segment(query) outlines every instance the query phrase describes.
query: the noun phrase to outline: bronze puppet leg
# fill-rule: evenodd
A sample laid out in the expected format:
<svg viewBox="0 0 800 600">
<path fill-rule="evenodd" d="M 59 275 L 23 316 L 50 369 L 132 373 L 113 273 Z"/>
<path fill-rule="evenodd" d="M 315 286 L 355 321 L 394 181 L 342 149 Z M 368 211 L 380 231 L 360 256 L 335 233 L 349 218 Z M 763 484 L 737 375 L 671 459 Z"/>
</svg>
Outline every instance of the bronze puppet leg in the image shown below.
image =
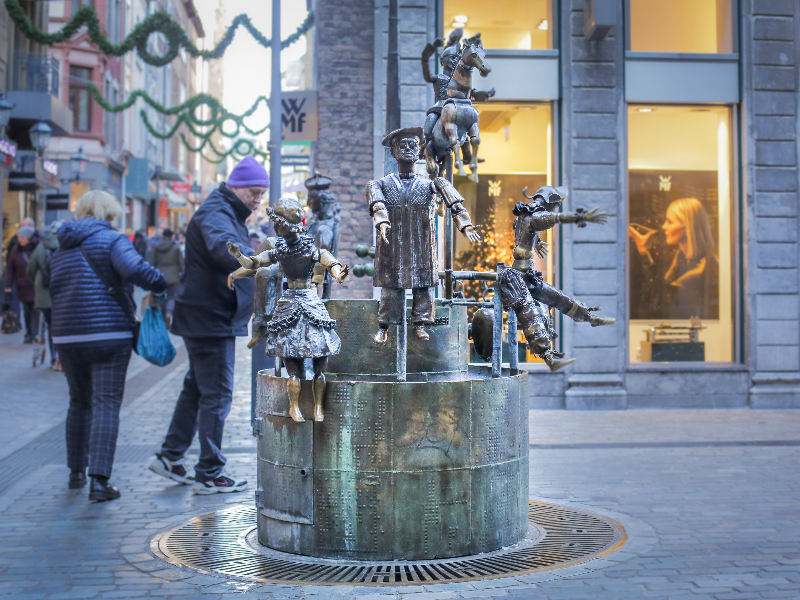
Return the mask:
<svg viewBox="0 0 800 600">
<path fill-rule="evenodd" d="M 434 321 L 434 287 L 414 288 L 412 291 L 412 312 L 411 319 L 413 326 L 414 334 L 418 339 L 425 340 L 430 340 L 430 335 L 425 331 L 424 324 L 432 324 Z"/>
<path fill-rule="evenodd" d="M 378 320 L 379 328 L 374 338 L 375 343 L 381 345 L 387 342 L 388 336 L 388 328 L 390 324 L 399 324 L 401 319 L 402 307 L 401 303 L 405 301 L 405 290 L 400 288 L 391 288 L 383 287 L 381 290 L 381 296 L 378 313 Z"/>
<path fill-rule="evenodd" d="M 469 179 L 474 182 L 478 183 L 478 151 L 480 144 L 479 129 L 477 121 L 469 130 L 469 142 L 471 146 L 471 156 L 469 161 L 469 165 L 471 173 Z"/>
<path fill-rule="evenodd" d="M 326 378 L 324 373 L 327 363 L 327 357 L 313 358 L 313 366 L 315 374 L 314 378 L 312 382 L 312 387 L 315 404 L 314 415 L 314 420 L 320 422 L 324 420 L 323 403 L 326 387 Z"/>
<path fill-rule="evenodd" d="M 303 359 L 293 358 L 283 358 L 289 377 L 287 381 L 287 390 L 289 401 L 289 410 L 291 418 L 296 422 L 305 422 L 299 407 L 299 399 L 301 391 L 301 383 L 300 376 L 304 367 L 303 364 Z"/>
<path fill-rule="evenodd" d="M 552 350 L 550 333 L 548 329 L 549 316 L 546 308 L 537 302 L 515 309 L 518 320 L 526 339 L 528 347 L 533 353 L 543 359 L 553 373 L 561 368 L 575 362 L 575 358 L 565 359 L 563 354 Z"/>
</svg>

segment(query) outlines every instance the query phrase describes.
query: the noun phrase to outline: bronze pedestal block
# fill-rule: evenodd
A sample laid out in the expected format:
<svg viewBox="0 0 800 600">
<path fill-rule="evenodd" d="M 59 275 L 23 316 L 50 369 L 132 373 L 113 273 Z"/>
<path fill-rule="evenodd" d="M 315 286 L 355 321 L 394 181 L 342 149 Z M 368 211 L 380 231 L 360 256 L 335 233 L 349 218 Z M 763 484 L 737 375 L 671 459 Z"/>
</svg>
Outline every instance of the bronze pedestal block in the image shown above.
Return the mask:
<svg viewBox="0 0 800 600">
<path fill-rule="evenodd" d="M 408 382 L 393 381 L 395 349 L 370 344 L 379 306 L 376 300 L 328 300 L 330 316 L 342 324 L 339 330 L 345 351 L 329 360 L 324 421 L 296 423 L 290 418 L 285 380 L 259 372 L 256 428 L 258 435 L 258 538 L 261 544 L 277 550 L 322 558 L 368 560 L 417 560 L 463 556 L 493 551 L 520 542 L 527 532 L 528 492 L 528 434 L 526 372 L 504 370 L 500 378 L 492 378 L 490 368 L 468 365 L 466 306 L 436 306 L 437 325 L 429 327 L 430 341 L 408 339 Z M 314 403 L 311 381 L 301 381 L 300 410 L 309 411 Z"/>
</svg>

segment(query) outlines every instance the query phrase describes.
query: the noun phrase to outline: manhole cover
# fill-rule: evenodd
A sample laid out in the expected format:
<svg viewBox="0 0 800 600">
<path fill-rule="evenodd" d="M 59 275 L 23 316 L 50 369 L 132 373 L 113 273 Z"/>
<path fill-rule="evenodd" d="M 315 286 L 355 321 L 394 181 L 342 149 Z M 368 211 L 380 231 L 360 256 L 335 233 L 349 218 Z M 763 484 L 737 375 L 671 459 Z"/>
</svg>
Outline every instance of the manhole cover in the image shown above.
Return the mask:
<svg viewBox="0 0 800 600">
<path fill-rule="evenodd" d="M 487 554 L 443 560 L 366 562 L 325 560 L 278 552 L 259 546 L 255 540 L 256 510 L 255 506 L 239 506 L 196 517 L 175 528 L 155 537 L 151 543 L 151 550 L 160 558 L 174 565 L 187 567 L 209 574 L 220 574 L 262 582 L 335 585 L 405 585 L 441 583 L 510 576 L 565 567 L 608 554 L 620 548 L 627 539 L 622 525 L 609 518 L 579 509 L 538 501 L 530 501 L 529 510 L 530 532 L 528 538 L 515 546 Z"/>
</svg>

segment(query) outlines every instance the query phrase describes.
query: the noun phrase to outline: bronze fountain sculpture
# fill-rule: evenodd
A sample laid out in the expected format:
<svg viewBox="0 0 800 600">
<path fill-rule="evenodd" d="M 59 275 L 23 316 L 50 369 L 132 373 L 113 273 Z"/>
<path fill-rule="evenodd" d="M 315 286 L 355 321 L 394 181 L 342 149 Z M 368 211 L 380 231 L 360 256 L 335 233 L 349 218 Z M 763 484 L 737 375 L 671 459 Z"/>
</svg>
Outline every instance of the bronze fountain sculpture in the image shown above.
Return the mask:
<svg viewBox="0 0 800 600">
<path fill-rule="evenodd" d="M 516 341 L 518 317 L 527 339 L 554 368 L 561 357 L 549 349 L 553 338 L 546 306 L 553 306 L 574 319 L 600 326 L 614 321 L 592 315 L 593 310 L 543 282 L 531 264 L 532 252 L 547 252 L 537 233 L 558 223 L 603 223 L 606 215 L 597 210 L 558 214 L 554 209 L 567 192 L 561 188 L 542 188 L 531 200 L 516 207 L 514 265 L 506 269 L 498 262 L 497 272 L 453 272 L 452 267 L 453 224 L 471 243 L 481 240 L 461 197 L 450 181 L 452 152 L 467 143 L 472 177 L 477 177 L 478 115 L 470 100 L 472 69 L 489 72 L 478 35 L 442 55 L 454 68 L 440 83 L 447 96 L 429 114 L 430 131 L 417 127 L 392 130 L 384 139 L 400 171 L 367 184 L 366 195 L 377 238 L 373 284 L 381 289 L 381 299 L 320 299 L 311 282 L 315 264 L 320 263 L 341 283 L 349 271 L 329 251 L 320 249 L 330 237 L 331 205 L 324 196 L 330 181 L 315 174 L 309 185 L 309 203 L 320 223 L 305 236 L 301 226 L 302 208 L 294 200 L 282 199 L 270 211 L 278 234 L 257 257 L 243 257 L 233 244 L 229 248 L 243 267 L 232 276 L 264 276 L 273 286 L 257 286 L 257 327 L 266 340 L 267 353 L 284 357 L 288 381 L 281 371 L 258 371 L 253 427 L 258 440 L 257 538 L 262 545 L 281 552 L 348 561 L 412 561 L 487 553 L 524 542 L 528 526 L 528 371 L 520 370 L 515 356 L 505 368 L 501 361 L 503 309 L 508 310 L 509 336 Z M 493 307 L 491 367 L 469 363 L 467 306 Z M 492 302 L 453 298 L 453 281 L 461 278 L 496 282 Z M 435 213 L 444 217 L 448 208 L 451 215 L 444 219 L 444 272 L 437 265 Z M 413 174 L 423 140 L 428 177 Z M 312 358 L 315 374 L 312 382 L 301 377 L 304 358 Z M 281 272 L 266 273 L 278 263 L 289 284 L 279 301 Z M 433 297 L 440 278 L 445 279 L 444 298 Z M 407 319 L 406 289 L 412 289 L 411 319 Z M 388 336 L 388 324 L 398 324 L 397 336 Z M 302 419 L 313 407 L 315 421 Z"/>
<path fill-rule="evenodd" d="M 534 249 L 541 258 L 547 253 L 547 245 L 540 240 L 539 232 L 552 228 L 556 223 L 574 223 L 579 227 L 585 227 L 587 223 L 605 224 L 608 215 L 597 208 L 587 211 L 580 208 L 573 213 L 554 212 L 567 195 L 567 188 L 546 186 L 541 188 L 532 196 L 524 195 L 527 188 L 523 189 L 523 195 L 533 201 L 528 204 L 518 202 L 512 211 L 516 217 L 514 224 L 515 243 L 512 266 L 499 272 L 497 278 L 498 287 L 504 309 L 515 312 L 530 350 L 545 361 L 552 371 L 574 362 L 575 358 L 565 359 L 563 354 L 551 349 L 555 333 L 550 324 L 549 310 L 542 305 L 557 309 L 575 321 L 589 323 L 592 327 L 614 324 L 615 318 L 605 318 L 591 314 L 600 307 L 588 308 L 585 304 L 568 296 L 543 280 L 542 273 L 532 268 L 532 260 Z"/>
<path fill-rule="evenodd" d="M 327 364 L 327 357 L 340 351 L 341 342 L 335 331 L 336 321 L 331 319 L 311 280 L 316 264 L 321 264 L 340 284 L 347 276 L 350 268 L 342 265 L 328 250 L 318 250 L 311 236 L 303 235 L 303 209 L 295 199 L 282 198 L 268 211 L 278 237 L 273 248 L 251 257 L 243 256 L 238 246 L 229 242 L 228 249 L 245 269 L 252 270 L 279 264 L 287 279 L 288 289 L 283 292 L 270 320 L 265 326 L 267 355 L 282 357 L 289 375 L 287 386 L 291 418 L 297 422 L 305 421 L 299 407 L 300 381 L 304 373 L 303 359 L 312 357 L 314 373 L 313 385 L 314 405 L 314 421 L 324 420 L 323 408 L 326 380 L 324 372 Z"/>
<path fill-rule="evenodd" d="M 307 233 L 314 239 L 316 247 L 321 250 L 326 250 L 335 255 L 337 254 L 338 236 L 341 206 L 336 202 L 335 197 L 330 188 L 332 183 L 331 179 L 315 172 L 313 176 L 305 181 L 305 186 L 308 191 L 308 206 L 314 217 L 313 222 L 308 226 Z M 329 280 L 322 264 L 316 265 L 312 282 L 319 285 L 325 283 L 327 289 L 323 291 L 323 298 L 330 297 Z"/>
<path fill-rule="evenodd" d="M 434 127 L 440 116 L 442 108 L 448 97 L 447 89 L 460 58 L 460 48 L 459 44 L 463 35 L 463 28 L 456 28 L 449 36 L 447 42 L 442 38 L 438 38 L 426 44 L 421 56 L 423 79 L 427 82 L 433 84 L 434 91 L 435 105 L 428 111 L 423 129 L 426 141 L 431 138 Z M 472 160 L 471 140 L 465 138 L 461 145 L 461 153 L 455 153 L 455 166 L 459 175 L 466 176 L 463 166 L 464 160 L 469 164 Z M 495 90 L 481 91 L 472 88 L 469 94 L 470 101 L 483 103 L 495 95 Z M 443 71 L 437 75 L 431 75 L 429 61 L 437 48 L 445 47 L 438 60 Z M 474 38 L 481 37 L 479 32 Z M 483 162 L 479 158 L 477 162 Z"/>
<path fill-rule="evenodd" d="M 413 298 L 412 321 L 414 333 L 417 338 L 426 340 L 430 338 L 423 325 L 434 323 L 434 291 L 438 283 L 434 238 L 435 234 L 434 211 L 439 198 L 449 210 L 460 232 L 473 243 L 480 240 L 469 214 L 462 205 L 463 199 L 448 180 L 438 177 L 433 180 L 414 174 L 414 165 L 419 156 L 419 146 L 423 131 L 419 128 L 407 128 L 390 132 L 383 140 L 383 145 L 389 147 L 398 164 L 399 174 L 391 174 L 367 184 L 366 194 L 377 237 L 374 268 L 373 285 L 381 288 L 381 299 L 378 316 L 379 328 L 373 341 L 378 344 L 386 344 L 388 325 L 401 323 L 401 303 L 405 302 L 405 289 L 412 289 Z"/>
<path fill-rule="evenodd" d="M 442 60 L 449 66 L 451 61 L 456 63 L 446 80 L 437 80 L 439 92 L 436 103 L 428 112 L 425 124 L 424 151 L 427 171 L 432 179 L 443 175 L 445 158 L 451 154 L 457 147 L 461 147 L 465 162 L 469 164 L 471 172 L 469 177 L 473 181 L 478 181 L 478 150 L 480 143 L 478 122 L 479 116 L 477 110 L 473 107 L 471 97 L 473 91 L 472 76 L 476 68 L 482 76 L 487 76 L 492 68 L 485 62 L 485 53 L 479 34 L 471 38 L 464 40 L 460 47 L 451 46 L 443 52 Z"/>
</svg>

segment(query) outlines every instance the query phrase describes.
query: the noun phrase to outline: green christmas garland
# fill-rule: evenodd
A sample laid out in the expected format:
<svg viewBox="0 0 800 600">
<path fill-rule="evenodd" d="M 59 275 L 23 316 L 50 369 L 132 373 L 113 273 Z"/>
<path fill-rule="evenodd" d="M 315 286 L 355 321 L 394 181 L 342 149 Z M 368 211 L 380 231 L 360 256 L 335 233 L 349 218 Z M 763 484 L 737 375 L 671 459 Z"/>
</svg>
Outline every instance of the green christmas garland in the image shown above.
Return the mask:
<svg viewBox="0 0 800 600">
<path fill-rule="evenodd" d="M 163 66 L 173 61 L 182 46 L 193 56 L 208 59 L 221 57 L 232 42 L 240 25 L 247 29 L 257 42 L 268 49 L 272 42 L 253 26 L 248 16 L 243 14 L 236 17 L 217 46 L 211 50 L 199 50 L 189 39 L 182 27 L 167 12 L 159 11 L 143 21 L 118 45 L 112 44 L 102 31 L 99 19 L 93 6 L 89 5 L 81 7 L 62 29 L 54 33 L 46 33 L 32 23 L 17 0 L 3 0 L 11 19 L 26 37 L 45 46 L 68 41 L 86 24 L 90 40 L 106 55 L 119 57 L 135 48 L 143 61 L 154 66 Z M 188 151 L 200 153 L 203 159 L 212 163 L 220 163 L 230 156 L 255 155 L 264 161 L 269 154 L 257 148 L 251 139 L 239 138 L 226 153 L 218 150 L 210 139 L 217 132 L 231 139 L 239 137 L 243 131 L 254 136 L 262 134 L 270 125 L 256 131 L 245 124 L 244 119 L 254 114 L 261 102 L 270 103 L 268 98 L 260 96 L 249 109 L 239 116 L 228 111 L 211 95 L 203 93 L 193 96 L 177 106 L 165 107 L 142 90 L 134 90 L 125 101 L 119 104 L 109 103 L 94 84 L 88 83 L 87 89 L 94 99 L 105 111 L 118 113 L 132 106 L 140 96 L 154 110 L 164 115 L 177 116 L 176 122 L 166 133 L 159 132 L 148 119 L 146 111 L 142 110 L 140 115 L 149 133 L 159 139 L 166 140 L 175 135 L 183 123 L 202 142 L 196 148 L 188 142 L 184 134 L 179 135 Z M 147 42 L 151 33 L 161 32 L 168 40 L 168 50 L 163 56 L 156 56 L 147 51 Z M 306 19 L 294 33 L 280 43 L 282 49 L 289 47 L 311 28 L 314 21 L 314 13 L 310 12 Z M 196 115 L 203 105 L 209 108 L 210 115 L 206 120 Z M 227 120 L 236 124 L 236 131 L 225 132 L 224 124 Z M 202 153 L 207 145 L 217 158 L 210 158 Z"/>
<path fill-rule="evenodd" d="M 231 149 L 226 152 L 219 151 L 213 144 L 211 138 L 218 130 L 221 135 L 232 139 L 240 137 L 242 130 L 254 136 L 260 135 L 268 129 L 269 125 L 257 130 L 252 129 L 244 123 L 244 119 L 252 115 L 263 101 L 267 106 L 270 100 L 264 96 L 260 96 L 249 109 L 240 115 L 232 113 L 223 107 L 216 98 L 204 93 L 193 96 L 177 106 L 165 107 L 142 90 L 134 90 L 125 101 L 119 104 L 111 104 L 102 95 L 99 89 L 94 84 L 90 83 L 85 86 L 96 102 L 107 112 L 118 113 L 132 106 L 140 96 L 150 106 L 162 115 L 177 116 L 175 123 L 166 133 L 159 132 L 150 121 L 145 110 L 140 110 L 140 115 L 149 133 L 155 137 L 164 140 L 169 139 L 176 134 L 181 125 L 185 124 L 194 136 L 203 141 L 196 148 L 190 144 L 183 133 L 179 134 L 187 150 L 200 153 L 204 160 L 213 163 L 221 162 L 231 155 L 240 156 L 253 155 L 266 160 L 268 153 L 256 148 L 252 141 L 246 138 L 241 138 L 234 142 Z M 205 119 L 197 115 L 198 109 L 203 106 L 209 107 L 210 117 Z M 236 126 L 236 131 L 228 133 L 224 129 L 225 121 L 232 121 Z M 207 145 L 217 157 L 211 158 L 202 153 Z"/>
<path fill-rule="evenodd" d="M 120 57 L 135 48 L 142 61 L 154 66 L 163 66 L 175 59 L 181 47 L 193 56 L 208 59 L 221 57 L 232 42 L 239 27 L 244 27 L 262 47 L 268 48 L 272 42 L 253 26 L 248 16 L 244 14 L 236 16 L 224 36 L 213 50 L 199 50 L 190 40 L 185 30 L 166 11 L 159 11 L 148 17 L 134 28 L 132 32 L 119 44 L 111 43 L 101 29 L 100 21 L 94 7 L 90 5 L 82 6 L 58 32 L 48 33 L 40 29 L 33 24 L 17 0 L 4 0 L 5 5 L 11 19 L 24 35 L 35 42 L 48 46 L 68 41 L 86 24 L 90 40 L 106 55 Z M 157 32 L 162 33 L 168 41 L 168 48 L 165 54 L 158 56 L 150 53 L 146 47 L 150 35 Z M 312 10 L 298 29 L 281 43 L 282 50 L 289 47 L 311 28 L 314 21 L 314 14 Z"/>
<path fill-rule="evenodd" d="M 179 121 L 169 137 L 173 135 L 180 123 L 185 122 L 195 135 L 202 136 L 195 127 L 210 127 L 209 136 L 218 130 L 225 136 L 231 138 L 239 137 L 242 130 L 252 135 L 259 135 L 268 129 L 268 125 L 260 130 L 253 130 L 244 123 L 244 119 L 254 114 L 260 103 L 269 104 L 269 98 L 262 96 L 258 97 L 252 106 L 241 115 L 237 115 L 224 108 L 218 100 L 209 94 L 203 93 L 188 98 L 185 102 L 173 107 L 165 107 L 151 97 L 144 90 L 134 90 L 125 101 L 119 104 L 110 104 L 102 95 L 96 85 L 89 83 L 85 86 L 94 99 L 105 111 L 118 113 L 132 106 L 140 96 L 149 105 L 159 113 L 172 116 L 179 115 Z M 236 131 L 232 133 L 226 133 L 222 125 L 227 121 L 232 121 L 236 126 Z M 210 112 L 209 118 L 205 119 L 197 116 L 198 109 L 206 105 Z"/>
</svg>

